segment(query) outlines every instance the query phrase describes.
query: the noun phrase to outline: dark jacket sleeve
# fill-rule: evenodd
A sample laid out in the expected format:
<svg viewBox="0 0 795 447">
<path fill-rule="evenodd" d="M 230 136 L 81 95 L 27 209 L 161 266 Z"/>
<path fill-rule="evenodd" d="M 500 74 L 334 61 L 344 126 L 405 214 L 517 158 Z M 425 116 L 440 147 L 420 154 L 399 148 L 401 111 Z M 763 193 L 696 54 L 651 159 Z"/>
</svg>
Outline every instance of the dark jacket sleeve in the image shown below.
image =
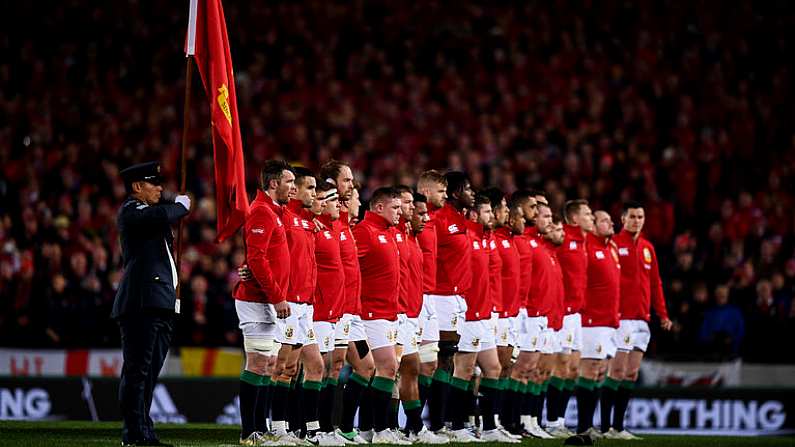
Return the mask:
<svg viewBox="0 0 795 447">
<path fill-rule="evenodd" d="M 188 210 L 180 204 L 170 203 L 165 203 L 152 206 L 148 206 L 140 208 L 134 204 L 128 205 L 120 217 L 121 223 L 131 229 L 137 229 L 143 227 L 151 228 L 155 226 L 168 224 L 188 214 Z"/>
</svg>

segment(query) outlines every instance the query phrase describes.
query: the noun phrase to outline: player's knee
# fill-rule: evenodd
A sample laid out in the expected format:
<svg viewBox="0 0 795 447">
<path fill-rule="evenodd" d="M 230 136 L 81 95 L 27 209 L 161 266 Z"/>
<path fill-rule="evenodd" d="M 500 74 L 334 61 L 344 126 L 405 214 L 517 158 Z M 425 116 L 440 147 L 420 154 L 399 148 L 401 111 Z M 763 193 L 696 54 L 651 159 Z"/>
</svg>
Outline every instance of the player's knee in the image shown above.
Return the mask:
<svg viewBox="0 0 795 447">
<path fill-rule="evenodd" d="M 438 343 L 434 342 L 421 345 L 418 349 L 419 359 L 423 366 L 423 368 L 430 368 L 435 371 L 438 358 L 440 348 Z M 433 372 L 431 370 L 431 375 Z"/>
<path fill-rule="evenodd" d="M 292 378 L 296 376 L 298 371 L 298 367 L 297 363 L 289 363 L 285 362 L 284 366 L 280 369 L 280 375 Z"/>
<path fill-rule="evenodd" d="M 639 374 L 639 370 L 637 369 L 632 369 L 628 371 L 627 371 L 624 376 L 624 380 L 633 381 L 631 382 L 637 381 Z"/>
<path fill-rule="evenodd" d="M 482 375 L 484 378 L 488 378 L 495 379 L 499 377 L 502 371 L 502 368 L 499 363 L 494 364 L 490 364 L 481 366 Z"/>
</svg>

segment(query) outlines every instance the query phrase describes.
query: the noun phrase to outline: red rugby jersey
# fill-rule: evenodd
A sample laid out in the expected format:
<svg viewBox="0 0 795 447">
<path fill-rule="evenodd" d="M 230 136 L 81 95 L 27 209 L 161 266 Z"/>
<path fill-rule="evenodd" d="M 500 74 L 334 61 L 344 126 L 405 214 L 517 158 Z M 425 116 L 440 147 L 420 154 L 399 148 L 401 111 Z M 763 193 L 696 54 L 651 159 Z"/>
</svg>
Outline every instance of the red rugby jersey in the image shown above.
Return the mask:
<svg viewBox="0 0 795 447">
<path fill-rule="evenodd" d="M 314 298 L 314 321 L 336 322 L 342 315 L 345 302 L 345 274 L 341 256 L 339 227 L 331 220 L 330 216 L 324 214 L 316 217 L 322 226 L 315 234 L 315 256 L 317 264 L 317 283 Z"/>
<path fill-rule="evenodd" d="M 520 262 L 520 275 L 519 298 L 522 306 L 526 306 L 528 301 L 532 278 L 532 251 L 530 245 L 530 240 L 535 233 L 534 228 L 528 226 L 522 235 L 514 235 L 514 243 L 519 254 Z"/>
<path fill-rule="evenodd" d="M 553 311 L 554 304 L 555 270 L 557 262 L 553 257 L 549 248 L 540 235 L 537 235 L 529 239 L 529 244 L 532 250 L 532 267 L 531 286 L 528 300 L 526 306 L 527 312 L 529 317 L 544 316 L 550 318 Z"/>
<path fill-rule="evenodd" d="M 422 272 L 422 253 L 415 236 L 410 230 L 410 224 L 402 216 L 399 225 L 393 228 L 395 240 L 398 246 L 400 259 L 400 287 L 398 303 L 399 313 L 404 313 L 410 318 L 415 318 L 419 315 L 422 305 Z"/>
<path fill-rule="evenodd" d="M 281 216 L 284 209 L 262 191 L 258 190 L 256 197 L 252 203 L 244 225 L 244 235 L 246 243 L 246 261 L 254 279 L 247 281 L 238 281 L 233 290 L 233 298 L 243 301 L 274 303 L 283 302 L 286 298 L 290 274 L 290 257 L 285 230 Z"/>
<path fill-rule="evenodd" d="M 437 244 L 437 236 L 436 232 L 435 219 L 431 216 L 431 220 L 427 222 L 423 231 L 417 237 L 423 256 L 423 293 L 430 293 L 436 289 L 437 261 L 437 255 L 438 251 Z"/>
<path fill-rule="evenodd" d="M 493 231 L 487 231 L 486 234 L 489 250 L 489 294 L 492 304 L 492 312 L 500 312 L 502 308 L 502 298 L 503 294 L 502 287 L 502 267 L 503 265 L 496 239 Z"/>
<path fill-rule="evenodd" d="M 355 315 L 359 315 L 361 310 L 361 304 L 360 300 L 361 290 L 361 275 L 358 258 L 356 243 L 351 230 L 349 215 L 347 212 L 340 212 L 340 218 L 335 223 L 339 231 L 340 251 L 343 267 L 345 279 L 345 285 L 344 289 L 345 301 L 343 308 L 344 313 Z"/>
<path fill-rule="evenodd" d="M 463 213 L 457 210 L 448 203 L 437 211 L 434 218 L 437 231 L 437 264 L 436 287 L 433 294 L 438 295 L 465 295 L 470 286 L 472 273 L 470 264 L 471 260 L 471 247 L 467 233 L 466 225 L 467 221 Z"/>
<path fill-rule="evenodd" d="M 652 244 L 641 235 L 635 241 L 629 232 L 623 230 L 612 239 L 617 245 L 621 266 L 620 307 L 621 319 L 640 319 L 650 321 L 650 307 L 653 306 L 656 313 L 662 319 L 668 319 L 656 253 Z"/>
<path fill-rule="evenodd" d="M 386 219 L 377 214 L 367 211 L 364 220 L 354 227 L 353 235 L 356 240 L 362 281 L 361 306 L 361 319 L 366 320 L 384 319 L 392 321 L 397 320 L 400 270 L 400 262 L 398 248 L 394 238 L 394 234 Z"/>
<path fill-rule="evenodd" d="M 502 301 L 498 310 L 501 318 L 509 317 L 513 317 L 517 315 L 522 304 L 519 297 L 520 275 L 520 260 L 519 253 L 515 246 L 513 239 L 514 239 L 510 229 L 506 227 L 500 227 L 494 231 L 494 234 L 500 258 L 502 262 L 502 271 L 501 275 L 502 283 Z"/>
<path fill-rule="evenodd" d="M 587 282 L 585 302 L 580 312 L 583 326 L 588 327 L 600 326 L 617 328 L 619 324 L 619 307 L 621 268 L 618 253 L 614 243 L 608 238 L 599 238 L 592 234 L 587 234 L 587 253 L 588 257 L 587 272 Z"/>
<path fill-rule="evenodd" d="M 586 289 L 587 277 L 588 255 L 586 248 L 586 239 L 580 227 L 564 224 L 564 242 L 557 250 L 557 254 L 564 277 L 564 310 L 566 315 L 578 312 L 584 304 Z"/>
<path fill-rule="evenodd" d="M 296 303 L 311 303 L 315 288 L 317 271 L 315 258 L 314 237 L 315 226 L 313 222 L 314 217 L 304 208 L 302 202 L 292 198 L 285 209 L 283 218 L 286 229 L 288 245 L 290 252 L 291 266 L 287 300 Z"/>
<path fill-rule="evenodd" d="M 547 315 L 549 328 L 555 330 L 560 330 L 562 326 L 564 314 L 564 294 L 563 275 L 561 267 L 557 257 L 557 247 L 547 240 L 543 241 L 546 246 L 551 262 L 551 272 L 549 294 L 548 300 L 550 304 L 550 310 Z"/>
<path fill-rule="evenodd" d="M 467 228 L 471 246 L 471 268 L 472 274 L 470 287 L 468 291 L 465 295 L 465 300 L 467 304 L 467 310 L 465 316 L 466 321 L 477 321 L 490 318 L 493 304 L 489 291 L 490 290 L 489 271 L 489 242 L 484 232 L 483 226 L 475 222 L 467 221 Z"/>
</svg>

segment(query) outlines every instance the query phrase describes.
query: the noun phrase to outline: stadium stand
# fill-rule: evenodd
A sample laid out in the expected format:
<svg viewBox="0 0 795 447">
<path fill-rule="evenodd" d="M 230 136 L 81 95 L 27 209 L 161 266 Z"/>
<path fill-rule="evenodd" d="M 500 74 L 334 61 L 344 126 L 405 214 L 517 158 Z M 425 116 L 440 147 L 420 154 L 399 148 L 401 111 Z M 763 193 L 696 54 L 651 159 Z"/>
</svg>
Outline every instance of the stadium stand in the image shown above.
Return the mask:
<svg viewBox="0 0 795 447">
<path fill-rule="evenodd" d="M 225 9 L 237 79 L 238 103 L 251 192 L 262 160 L 278 155 L 313 168 L 332 156 L 349 161 L 363 184 L 363 196 L 382 184 L 409 183 L 425 168 L 466 169 L 477 187 L 495 184 L 509 191 L 524 186 L 544 187 L 557 210 L 566 198 L 587 197 L 595 209 L 607 209 L 617 221 L 621 202 L 632 197 L 647 203 L 647 236 L 657 245 L 674 332 L 654 334 L 650 351 L 656 358 L 795 362 L 795 353 L 771 342 L 795 338 L 795 194 L 795 146 L 792 74 L 794 3 L 741 1 L 728 8 L 717 2 L 527 2 L 478 4 L 474 2 L 316 1 L 300 2 L 226 2 Z M 125 194 L 118 170 L 138 160 L 160 159 L 172 177 L 168 189 L 175 190 L 184 85 L 183 32 L 186 18 L 183 2 L 113 2 L 99 6 L 64 0 L 39 18 L 48 32 L 33 27 L 0 36 L 0 144 L 0 345 L 14 347 L 118 347 L 118 330 L 107 317 L 121 272 L 114 215 Z M 195 84 L 188 185 L 198 207 L 187 222 L 181 278 L 185 294 L 176 343 L 181 346 L 240 346 L 231 288 L 244 255 L 240 237 L 215 245 L 209 118 L 200 85 Z M 39 16 L 37 2 L 13 2 L 11 18 Z"/>
</svg>

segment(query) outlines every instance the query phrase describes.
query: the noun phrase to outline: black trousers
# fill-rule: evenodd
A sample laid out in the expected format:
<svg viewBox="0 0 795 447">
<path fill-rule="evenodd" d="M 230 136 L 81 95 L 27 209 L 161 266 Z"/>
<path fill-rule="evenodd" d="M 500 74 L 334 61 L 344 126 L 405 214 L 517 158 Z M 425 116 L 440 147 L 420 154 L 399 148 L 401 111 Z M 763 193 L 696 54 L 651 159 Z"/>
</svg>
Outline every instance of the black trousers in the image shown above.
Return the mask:
<svg viewBox="0 0 795 447">
<path fill-rule="evenodd" d="M 131 442 L 157 439 L 154 431 L 153 422 L 149 415 L 156 381 L 167 355 L 171 342 L 175 318 L 174 313 L 154 310 L 123 316 L 118 319 L 121 335 L 123 366 L 119 390 L 119 398 L 123 422 L 122 441 Z"/>
</svg>

